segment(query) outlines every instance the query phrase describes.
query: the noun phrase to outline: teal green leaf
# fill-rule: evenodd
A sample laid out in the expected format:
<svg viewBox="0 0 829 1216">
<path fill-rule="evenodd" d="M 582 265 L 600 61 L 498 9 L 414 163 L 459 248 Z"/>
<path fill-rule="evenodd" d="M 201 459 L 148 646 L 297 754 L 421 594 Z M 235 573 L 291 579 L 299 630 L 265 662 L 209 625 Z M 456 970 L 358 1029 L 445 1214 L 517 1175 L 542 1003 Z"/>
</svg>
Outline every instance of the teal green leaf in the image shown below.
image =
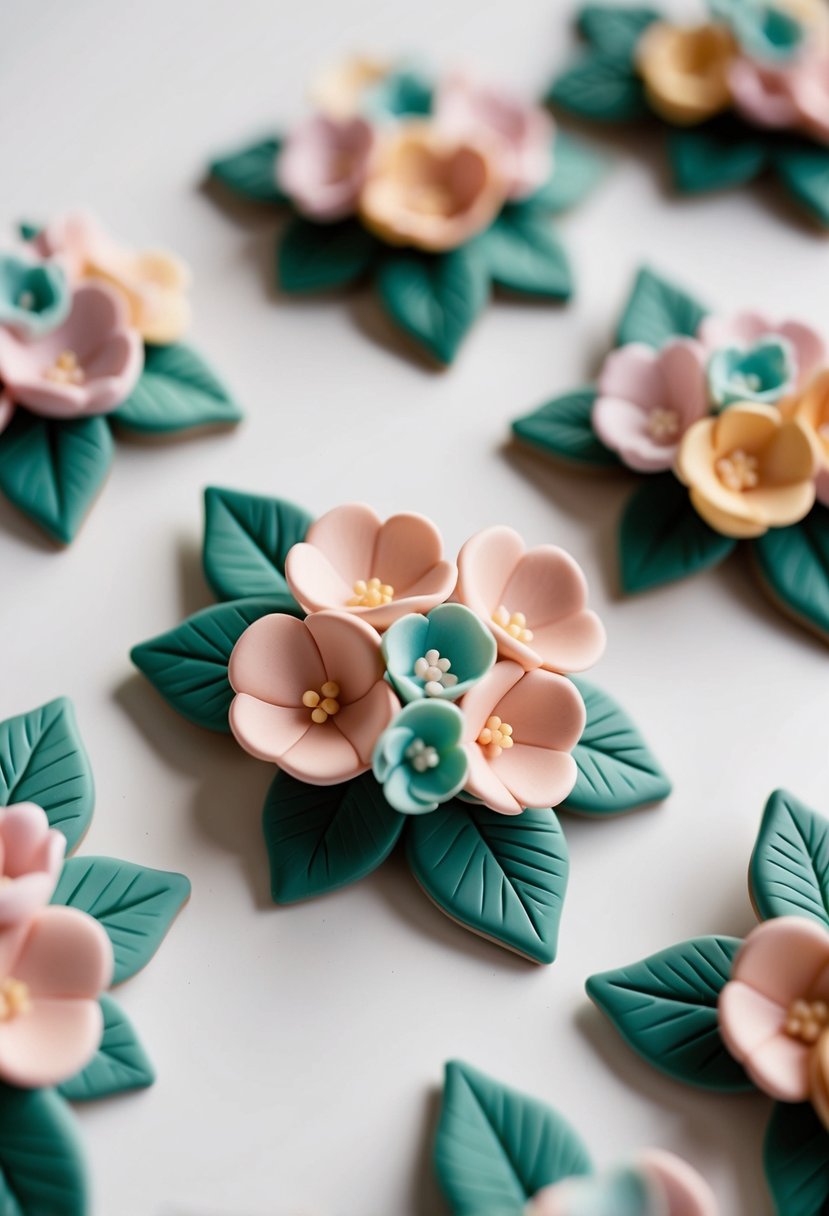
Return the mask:
<svg viewBox="0 0 829 1216">
<path fill-rule="evenodd" d="M 453 360 L 463 340 L 488 300 L 490 288 L 487 266 L 476 241 L 444 254 L 424 255 L 402 253 L 390 255 L 381 264 L 377 278 L 380 301 L 392 320 L 417 345 L 439 362 L 447 364 Z"/>
<path fill-rule="evenodd" d="M 351 781 L 332 786 L 317 786 L 304 783 L 279 771 L 269 790 L 263 809 L 263 827 L 270 864 L 272 896 L 275 903 L 286 904 L 322 895 L 362 879 L 379 866 L 391 853 L 405 826 L 405 817 L 392 809 L 371 773 L 366 773 Z"/>
<path fill-rule="evenodd" d="M 132 976 L 149 962 L 158 949 L 174 918 L 190 895 L 190 882 L 184 875 L 152 869 L 109 857 L 84 856 L 72 858 L 65 863 L 52 903 L 76 908 L 89 914 L 101 923 L 111 940 L 115 958 L 114 983 L 120 983 Z"/>
<path fill-rule="evenodd" d="M 67 839 L 67 851 L 72 851 L 83 837 L 90 823 L 94 807 L 94 784 L 90 763 L 79 733 L 72 703 L 67 698 L 59 698 L 34 710 L 3 721 L 0 725 L 0 806 L 30 801 L 39 805 L 47 814 L 51 826 L 61 831 Z"/>
<path fill-rule="evenodd" d="M 294 215 L 289 221 L 279 239 L 277 251 L 277 278 L 280 289 L 289 294 L 301 294 L 331 291 L 354 284 L 367 275 L 377 256 L 380 246 L 376 238 L 356 220 L 351 219 L 336 223 L 315 223 Z"/>
<path fill-rule="evenodd" d="M 817 503 L 806 518 L 797 524 L 782 528 L 773 528 L 752 543 L 752 551 L 761 581 L 778 604 L 801 624 L 825 638 L 829 631 L 829 509 Z"/>
<path fill-rule="evenodd" d="M 82 1146 L 73 1115 L 62 1097 L 50 1089 L 24 1090 L 0 1084 L 0 1213 L 4 1216 L 88 1216 L 91 1200 L 87 1171 Z"/>
<path fill-rule="evenodd" d="M 212 606 L 198 612 L 173 629 L 134 647 L 131 652 L 132 662 L 174 709 L 196 725 L 219 732 L 229 733 L 228 710 L 234 694 L 229 683 L 227 671 L 231 652 L 237 640 L 248 626 L 266 614 L 280 612 L 298 616 L 303 615 L 291 596 L 276 596 L 248 598 Z"/>
<path fill-rule="evenodd" d="M 154 1070 L 127 1016 L 113 998 L 105 994 L 100 999 L 104 1020 L 104 1030 L 101 1043 L 95 1055 L 83 1070 L 59 1086 L 60 1093 L 69 1101 L 89 1101 L 137 1089 L 150 1087 L 155 1079 Z"/>
<path fill-rule="evenodd" d="M 628 500 L 620 524 L 619 549 L 622 589 L 628 594 L 634 594 L 685 578 L 721 563 L 736 548 L 736 541 L 715 531 L 698 514 L 692 505 L 688 490 L 671 472 L 648 476 Z"/>
<path fill-rule="evenodd" d="M 492 225 L 478 240 L 478 247 L 492 280 L 497 286 L 519 294 L 547 299 L 566 300 L 572 295 L 573 281 L 568 257 L 547 213 L 534 206 L 506 206 Z"/>
<path fill-rule="evenodd" d="M 597 50 L 632 62 L 638 41 L 650 24 L 663 18 L 659 11 L 648 6 L 622 7 L 615 5 L 590 3 L 581 8 L 578 19 L 578 28 L 583 37 Z"/>
<path fill-rule="evenodd" d="M 171 435 L 189 430 L 225 427 L 238 423 L 243 413 L 224 385 L 195 351 L 181 343 L 165 346 L 147 346 L 143 372 L 132 394 L 112 415 L 114 422 L 121 428 L 136 435 Z"/>
<path fill-rule="evenodd" d="M 552 809 L 531 809 L 515 816 L 504 816 L 456 798 L 433 813 L 413 818 L 407 833 L 407 856 L 411 869 L 422 888 L 446 914 L 468 928 L 538 963 L 551 963 L 556 955 L 559 926 L 567 885 L 569 862 L 565 838 Z"/>
<path fill-rule="evenodd" d="M 764 920 L 787 915 L 807 916 L 829 928 L 829 821 L 785 790 L 776 790 L 767 801 L 756 845 L 751 860 L 749 875 L 753 900 L 759 916 Z"/>
<path fill-rule="evenodd" d="M 284 575 L 285 560 L 289 549 L 303 540 L 312 522 L 312 517 L 304 510 L 285 500 L 248 494 L 218 487 L 208 487 L 205 492 L 205 531 L 203 551 L 203 566 L 208 583 L 217 596 L 224 600 L 273 595 L 286 596 L 290 593 Z"/>
<path fill-rule="evenodd" d="M 696 336 L 700 324 L 709 311 L 685 291 L 643 267 L 638 274 L 618 328 L 617 341 L 619 345 L 640 341 L 657 349 L 672 338 L 683 336 Z"/>
<path fill-rule="evenodd" d="M 595 388 L 584 387 L 549 401 L 533 412 L 512 422 L 512 431 L 517 438 L 548 455 L 585 468 L 608 468 L 619 467 L 618 456 L 602 445 L 593 431 L 591 420 L 593 406 L 597 395 Z"/>
<path fill-rule="evenodd" d="M 584 56 L 555 79 L 547 100 L 584 119 L 614 122 L 622 122 L 643 117 L 650 113 L 641 81 L 626 56 L 593 51 Z"/>
<path fill-rule="evenodd" d="M 59 543 L 67 544 L 74 538 L 106 478 L 112 461 L 114 448 L 111 431 L 106 420 L 100 416 L 70 421 L 42 418 L 18 408 L 10 424 L 0 437 L 0 489 L 10 502 Z"/>
<path fill-rule="evenodd" d="M 671 783 L 626 711 L 606 692 L 585 680 L 577 679 L 575 683 L 585 703 L 587 722 L 580 741 L 572 753 L 578 768 L 577 784 L 561 809 L 597 816 L 619 813 L 662 800 L 671 793 Z"/>
<path fill-rule="evenodd" d="M 279 204 L 287 201 L 276 180 L 276 164 L 282 142 L 279 138 L 269 137 L 247 146 L 232 154 L 213 160 L 209 169 L 210 176 L 221 184 L 235 196 L 252 201 Z"/>
<path fill-rule="evenodd" d="M 764 1142 L 764 1166 L 775 1209 L 776 1216 L 825 1216 L 829 1209 L 829 1135 L 810 1104 L 778 1104 L 774 1106 Z"/>
<path fill-rule="evenodd" d="M 672 1078 L 702 1088 L 727 1092 L 747 1091 L 754 1088 L 741 1067 L 728 1052 L 719 1033 L 717 1009 L 718 995 L 730 976 L 734 958 L 742 943 L 736 938 L 710 936 L 685 941 L 630 966 L 592 976 L 587 983 L 587 994 L 609 1018 L 625 1041 L 649 1063 Z"/>
<path fill-rule="evenodd" d="M 443 1097 L 434 1150 L 434 1165 L 439 1184 L 455 1216 L 478 1216 L 485 1211 L 504 1216 L 522 1216 L 529 1200 L 543 1188 L 570 1177 L 591 1174 L 592 1166 L 588 1152 L 580 1137 L 563 1117 L 536 1099 L 505 1086 L 463 1062 L 451 1061 L 446 1066 Z"/>
<path fill-rule="evenodd" d="M 806 144 L 779 149 L 774 156 L 774 166 L 779 179 L 791 195 L 813 218 L 823 225 L 829 225 L 829 149 Z"/>
<path fill-rule="evenodd" d="M 525 200 L 524 206 L 546 210 L 554 214 L 567 210 L 577 205 L 593 190 L 605 171 L 605 160 L 582 141 L 558 130 L 553 145 L 553 168 L 549 179 L 535 193 Z"/>
<path fill-rule="evenodd" d="M 43 225 L 32 221 L 22 220 L 17 225 L 19 236 L 25 241 L 29 242 L 35 240 L 39 234 L 43 231 Z"/>
<path fill-rule="evenodd" d="M 769 158 L 766 145 L 760 138 L 728 137 L 717 129 L 672 129 L 668 139 L 668 153 L 676 186 L 683 193 L 692 194 L 731 188 L 749 183 L 759 176 L 767 166 Z"/>
</svg>

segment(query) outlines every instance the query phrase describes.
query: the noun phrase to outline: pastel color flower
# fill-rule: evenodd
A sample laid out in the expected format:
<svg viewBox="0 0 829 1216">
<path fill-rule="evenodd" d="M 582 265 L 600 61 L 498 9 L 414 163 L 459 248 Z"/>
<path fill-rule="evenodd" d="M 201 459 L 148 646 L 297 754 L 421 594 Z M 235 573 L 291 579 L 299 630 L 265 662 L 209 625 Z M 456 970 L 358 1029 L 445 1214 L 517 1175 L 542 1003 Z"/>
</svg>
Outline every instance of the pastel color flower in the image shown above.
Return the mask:
<svg viewBox="0 0 829 1216">
<path fill-rule="evenodd" d="M 718 1206 L 710 1186 L 690 1165 L 672 1153 L 659 1150 L 649 1150 L 641 1154 L 634 1166 L 617 1169 L 596 1177 L 571 1178 L 545 1188 L 536 1195 L 526 1210 L 526 1216 L 718 1216 Z"/>
<path fill-rule="evenodd" d="M 787 339 L 778 337 L 766 337 L 747 348 L 725 347 L 713 352 L 708 363 L 708 385 L 711 398 L 715 406 L 724 407 L 739 401 L 752 401 L 774 405 L 791 391 L 797 378 L 797 363 L 793 347 Z"/>
<path fill-rule="evenodd" d="M 424 699 L 405 706 L 379 739 L 373 757 L 373 775 L 382 784 L 387 801 L 400 813 L 418 814 L 431 812 L 460 792 L 465 785 L 469 764 L 467 754 L 461 743 L 465 718 L 457 707 L 445 701 Z"/>
<path fill-rule="evenodd" d="M 303 542 L 292 547 L 287 556 L 284 573 L 294 596 L 309 613 L 330 607 L 357 616 L 381 632 L 400 617 L 413 612 L 427 612 L 450 597 L 458 574 L 455 565 L 443 559 L 443 539 L 434 524 L 424 516 L 403 512 L 383 521 L 365 504 L 348 504 L 332 509 L 311 525 Z"/>
<path fill-rule="evenodd" d="M 793 362 L 794 388 L 802 390 L 827 359 L 827 347 L 821 335 L 813 328 L 798 321 L 789 320 L 777 321 L 760 312 L 745 311 L 731 316 L 708 315 L 701 321 L 697 336 L 710 357 L 719 350 L 734 348 L 746 351 L 767 340 L 783 340 L 789 344 Z"/>
<path fill-rule="evenodd" d="M 231 730 L 242 747 L 257 758 L 272 762 L 297 779 L 319 785 L 337 784 L 357 776 L 369 769 L 375 745 L 399 705 L 385 678 L 378 634 L 368 624 L 345 613 L 324 611 L 302 620 L 278 612 L 258 619 L 243 632 L 230 655 L 228 676 L 235 695 L 228 714 Z"/>
<path fill-rule="evenodd" d="M 322 223 L 340 220 L 354 213 L 368 174 L 376 139 L 373 128 L 365 119 L 358 117 L 338 119 L 317 113 L 294 129 L 288 137 L 277 162 L 277 175 L 280 186 L 300 213 L 312 220 Z"/>
<path fill-rule="evenodd" d="M 381 82 L 391 71 L 391 61 L 367 55 L 355 55 L 344 58 L 318 74 L 311 87 L 311 99 L 314 105 L 322 114 L 339 121 L 350 119 L 362 112 L 366 93 Z"/>
<path fill-rule="evenodd" d="M 829 143 L 829 54 L 823 53 L 810 57 L 793 73 L 790 84 L 791 97 L 796 112 L 799 125 L 815 139 L 823 143 Z"/>
<path fill-rule="evenodd" d="M 382 649 L 391 683 L 404 704 L 428 696 L 455 702 L 494 665 L 497 649 L 492 633 L 476 615 L 461 604 L 448 603 L 437 606 L 428 615 L 410 614 L 395 621 L 383 636 Z"/>
<path fill-rule="evenodd" d="M 657 472 L 671 467 L 680 441 L 690 425 L 710 412 L 704 366 L 704 349 L 693 339 L 681 338 L 670 341 L 659 352 L 641 343 L 626 344 L 607 356 L 599 377 L 597 398 L 592 411 L 592 426 L 601 442 L 619 455 L 628 466 L 642 472 Z"/>
<path fill-rule="evenodd" d="M 36 262 L 11 254 L 1 254 L 0 259 L 0 325 L 8 326 L 27 337 L 38 337 L 58 325 L 66 318 L 70 307 L 70 289 L 65 273 L 60 266 Z"/>
<path fill-rule="evenodd" d="M 735 108 L 750 121 L 760 126 L 772 129 L 786 129 L 795 126 L 798 121 L 798 111 L 792 92 L 793 74 L 798 70 L 772 63 L 765 63 L 741 56 L 735 59 L 729 71 L 729 84 L 732 92 Z"/>
<path fill-rule="evenodd" d="M 636 55 L 638 69 L 644 81 L 648 102 L 654 110 L 669 122 L 679 125 L 694 125 L 707 119 L 730 106 L 729 72 L 737 51 L 735 39 L 727 26 L 719 24 L 703 25 L 691 28 L 676 27 L 665 22 L 655 22 L 648 27 L 638 43 Z"/>
<path fill-rule="evenodd" d="M 569 554 L 554 545 L 543 545 L 527 550 L 521 536 L 510 527 L 496 526 L 477 533 L 464 544 L 458 559 L 458 580 L 455 597 L 483 619 L 494 635 L 500 657 L 510 659 L 529 670 L 538 667 L 564 673 L 584 670 L 598 660 L 605 646 L 605 631 L 597 615 L 587 608 L 587 583 L 581 568 Z"/>
<path fill-rule="evenodd" d="M 0 809 L 0 928 L 28 919 L 40 907 L 48 904 L 56 886 L 64 860 L 66 841 L 62 833 L 50 827 L 48 818 L 44 810 L 36 804 L 30 802 L 10 805 Z"/>
<path fill-rule="evenodd" d="M 800 397 L 794 400 L 790 407 L 792 414 L 811 434 L 818 457 L 818 468 L 815 482 L 817 499 L 825 505 L 829 507 L 829 370 L 819 374 Z"/>
</svg>

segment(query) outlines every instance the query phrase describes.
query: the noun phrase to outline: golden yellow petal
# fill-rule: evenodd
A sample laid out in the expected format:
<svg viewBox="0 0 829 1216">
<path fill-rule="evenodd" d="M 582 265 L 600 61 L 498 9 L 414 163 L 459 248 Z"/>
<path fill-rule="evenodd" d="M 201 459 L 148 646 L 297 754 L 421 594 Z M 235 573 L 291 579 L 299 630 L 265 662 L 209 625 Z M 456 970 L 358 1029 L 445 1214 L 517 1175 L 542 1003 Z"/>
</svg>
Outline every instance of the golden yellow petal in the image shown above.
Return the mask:
<svg viewBox="0 0 829 1216">
<path fill-rule="evenodd" d="M 712 467 L 714 456 L 713 440 L 715 423 L 715 418 L 704 418 L 693 424 L 686 432 L 680 444 L 675 460 L 675 472 L 679 480 L 688 486 L 693 485 L 702 472 Z"/>
<path fill-rule="evenodd" d="M 741 403 L 728 406 L 716 419 L 713 440 L 714 460 L 739 449 L 752 454 L 759 453 L 772 438 L 783 421 L 775 407 L 756 403 Z"/>
<path fill-rule="evenodd" d="M 648 100 L 653 109 L 675 125 L 694 125 L 729 107 L 731 100 L 728 76 L 730 66 L 737 52 L 737 44 L 729 29 L 724 25 L 710 24 L 687 28 L 674 26 L 664 22 L 657 22 L 648 27 L 637 47 L 637 65 L 644 82 Z"/>
<path fill-rule="evenodd" d="M 806 516 L 814 505 L 816 496 L 814 480 L 810 479 L 789 485 L 761 486 L 754 490 L 745 491 L 742 496 L 752 513 L 754 519 L 763 523 L 764 527 L 784 527 L 798 522 Z"/>
<path fill-rule="evenodd" d="M 806 428 L 797 421 L 788 421 L 783 423 L 765 447 L 760 464 L 760 475 L 761 487 L 790 486 L 803 481 L 811 481 L 814 477 L 819 459 L 817 443 Z"/>
<path fill-rule="evenodd" d="M 746 514 L 739 516 L 731 513 L 713 502 L 696 488 L 692 488 L 690 494 L 691 502 L 697 512 L 714 530 L 723 535 L 739 539 L 755 538 L 764 534 L 767 530 L 767 525 Z M 733 495 L 734 499 L 739 503 L 741 495 Z"/>
</svg>

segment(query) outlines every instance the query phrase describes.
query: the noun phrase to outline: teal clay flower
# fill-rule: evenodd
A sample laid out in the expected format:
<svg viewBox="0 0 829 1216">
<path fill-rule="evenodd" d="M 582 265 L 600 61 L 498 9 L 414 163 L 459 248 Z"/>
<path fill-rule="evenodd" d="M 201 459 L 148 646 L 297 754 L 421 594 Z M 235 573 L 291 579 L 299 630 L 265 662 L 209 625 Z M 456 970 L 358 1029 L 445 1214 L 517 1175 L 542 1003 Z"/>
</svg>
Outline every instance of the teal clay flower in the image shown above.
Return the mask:
<svg viewBox="0 0 829 1216">
<path fill-rule="evenodd" d="M 731 28 L 745 54 L 755 59 L 768 62 L 782 62 L 800 54 L 807 37 L 807 29 L 788 7 L 763 0 L 713 0 L 711 7 L 714 14 L 726 22 Z"/>
<path fill-rule="evenodd" d="M 383 636 L 382 649 L 390 680 L 395 690 L 404 702 L 411 702 L 426 697 L 453 701 L 459 698 L 494 665 L 497 649 L 491 632 L 475 613 L 461 604 L 443 604 L 433 609 L 428 615 L 410 614 L 395 621 Z"/>
<path fill-rule="evenodd" d="M 379 738 L 373 756 L 374 777 L 383 785 L 386 798 L 394 809 L 405 814 L 419 814 L 434 811 L 440 805 L 453 797 L 462 789 L 467 777 L 468 759 L 461 741 L 464 724 L 463 714 L 456 706 L 438 699 L 425 699 L 407 705 Z"/>
<path fill-rule="evenodd" d="M 36 263 L 10 254 L 0 255 L 0 325 L 8 326 L 30 337 L 39 337 L 60 324 L 68 316 L 71 294 L 65 273 L 59 266 L 46 263 Z"/>
<path fill-rule="evenodd" d="M 731 346 L 715 351 L 708 363 L 708 383 L 710 396 L 716 406 L 725 407 L 741 400 L 773 405 L 793 389 L 797 376 L 797 361 L 791 344 L 786 338 L 770 336 L 745 349 Z"/>
</svg>

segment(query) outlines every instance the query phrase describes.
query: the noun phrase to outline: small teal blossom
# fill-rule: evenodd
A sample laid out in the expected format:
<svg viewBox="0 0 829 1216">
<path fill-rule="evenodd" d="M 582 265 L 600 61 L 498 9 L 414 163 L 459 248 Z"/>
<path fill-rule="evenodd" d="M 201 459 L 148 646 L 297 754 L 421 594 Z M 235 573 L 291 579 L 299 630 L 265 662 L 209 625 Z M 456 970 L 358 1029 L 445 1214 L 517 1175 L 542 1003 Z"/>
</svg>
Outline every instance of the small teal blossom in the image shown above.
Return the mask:
<svg viewBox="0 0 829 1216">
<path fill-rule="evenodd" d="M 807 29 L 797 18 L 783 8 L 767 0 L 710 0 L 713 14 L 726 22 L 731 28 L 742 49 L 749 57 L 768 62 L 784 62 L 800 53 L 807 36 Z"/>
<path fill-rule="evenodd" d="M 414 67 L 401 66 L 383 77 L 365 90 L 361 109 L 365 117 L 378 120 L 408 116 L 422 116 L 431 113 L 433 88 L 428 78 Z"/>
<path fill-rule="evenodd" d="M 375 748 L 373 759 L 374 777 L 383 785 L 386 798 L 393 808 L 403 814 L 418 814 L 430 812 L 459 793 L 467 779 L 468 758 L 461 741 L 464 725 L 464 716 L 456 706 L 439 699 L 424 699 L 405 706 L 380 737 Z"/>
<path fill-rule="evenodd" d="M 12 327 L 30 337 L 39 337 L 60 324 L 68 316 L 71 300 L 71 291 L 64 271 L 54 264 L 33 262 L 10 254 L 0 255 L 0 324 Z"/>
<path fill-rule="evenodd" d="M 428 615 L 410 614 L 395 621 L 383 636 L 382 649 L 390 681 L 403 702 L 410 702 L 426 697 L 453 701 L 459 698 L 493 666 L 498 649 L 492 633 L 474 612 L 460 604 L 443 604 L 433 609 Z"/>
<path fill-rule="evenodd" d="M 715 351 L 709 360 L 707 374 L 710 397 L 715 405 L 724 407 L 739 401 L 747 401 L 774 404 L 791 391 L 797 375 L 795 353 L 789 341 L 779 337 L 768 337 L 746 349 L 730 347 Z"/>
</svg>

